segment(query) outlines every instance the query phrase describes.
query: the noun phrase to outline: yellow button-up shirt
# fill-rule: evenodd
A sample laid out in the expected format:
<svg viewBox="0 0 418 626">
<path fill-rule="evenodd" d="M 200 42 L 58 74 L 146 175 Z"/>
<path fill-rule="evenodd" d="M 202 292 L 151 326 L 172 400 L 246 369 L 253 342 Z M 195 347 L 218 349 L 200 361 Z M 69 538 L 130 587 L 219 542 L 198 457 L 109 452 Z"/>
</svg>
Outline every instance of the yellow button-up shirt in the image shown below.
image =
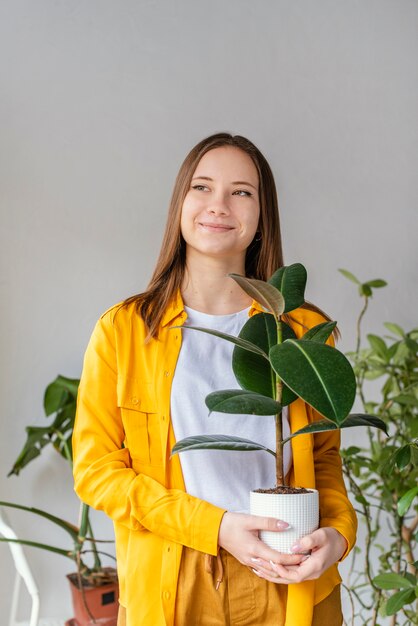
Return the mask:
<svg viewBox="0 0 418 626">
<path fill-rule="evenodd" d="M 117 305 L 105 313 L 97 323 L 87 348 L 80 385 L 73 439 L 75 489 L 81 499 L 96 509 L 102 510 L 114 521 L 121 604 L 127 608 L 127 626 L 173 626 L 177 583 L 183 545 L 213 555 L 217 555 L 219 526 L 225 510 L 186 493 L 178 454 L 169 456 L 175 441 L 170 418 L 170 400 L 171 384 L 181 344 L 181 330 L 169 327 L 182 325 L 187 316 L 179 293 L 165 312 L 158 338 L 145 342 L 147 330 L 133 303 L 124 308 Z M 290 483 L 319 489 L 321 526 L 333 526 L 346 538 L 349 550 L 354 545 L 357 521 L 354 511 L 348 500 L 342 477 L 338 430 L 314 435 L 303 435 L 292 439 L 293 465 Z M 324 599 L 341 580 L 335 564 L 317 580 L 289 585 L 286 626 L 307 626 L 311 624 L 313 605 Z M 319 416 L 300 399 L 288 407 L 291 431 L 298 430 Z M 304 309 L 291 312 L 297 336 L 323 320 L 320 315 Z M 249 315 L 261 311 L 255 301 Z"/>
</svg>

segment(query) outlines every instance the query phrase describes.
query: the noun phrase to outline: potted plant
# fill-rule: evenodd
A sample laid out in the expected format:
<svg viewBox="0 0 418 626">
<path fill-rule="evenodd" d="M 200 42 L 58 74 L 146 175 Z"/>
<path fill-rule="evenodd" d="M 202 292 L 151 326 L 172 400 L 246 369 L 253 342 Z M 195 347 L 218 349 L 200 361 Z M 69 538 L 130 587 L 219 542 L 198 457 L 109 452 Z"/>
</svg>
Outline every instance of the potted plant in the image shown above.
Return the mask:
<svg viewBox="0 0 418 626">
<path fill-rule="evenodd" d="M 68 533 L 73 543 L 73 547 L 69 549 L 29 540 L 16 540 L 21 543 L 68 557 L 75 563 L 76 571 L 68 575 L 74 610 L 74 619 L 68 622 L 68 626 L 87 626 L 99 619 L 102 626 L 116 626 L 118 607 L 118 585 L 116 569 L 112 567 L 103 567 L 100 556 L 107 554 L 98 548 L 98 544 L 103 542 L 94 538 L 89 518 L 89 506 L 81 502 L 80 507 L 80 521 L 78 526 L 40 509 L 9 502 L 0 502 L 0 506 L 6 506 L 32 513 L 45 519 L 58 526 Z M 44 409 L 47 417 L 53 416 L 52 422 L 45 426 L 26 426 L 27 439 L 8 476 L 16 475 L 32 461 L 40 455 L 46 446 L 52 445 L 71 466 L 72 462 L 72 450 L 71 441 L 76 409 L 76 402 L 79 380 L 59 376 L 47 386 L 44 396 Z M 84 558 L 90 553 L 94 562 L 89 566 Z M 12 541 L 6 539 L 0 541 Z"/>
<path fill-rule="evenodd" d="M 0 538 L 0 541 L 15 542 L 38 548 L 67 557 L 73 561 L 76 571 L 67 575 L 70 585 L 74 611 L 74 619 L 68 622 L 69 626 L 90 626 L 97 618 L 103 626 L 116 626 L 118 603 L 118 583 L 116 571 L 113 567 L 103 567 L 100 560 L 100 555 L 106 555 L 103 551 L 98 549 L 97 544 L 103 542 L 88 536 L 87 530 L 90 524 L 88 516 L 89 508 L 86 504 L 81 504 L 81 521 L 79 527 L 65 520 L 40 509 L 9 502 L 0 501 L 0 507 L 7 507 L 22 510 L 44 518 L 64 530 L 70 537 L 73 543 L 72 548 L 59 547 L 31 540 Z M 84 556 L 93 553 L 93 566 L 88 566 Z"/>
<path fill-rule="evenodd" d="M 299 489 L 286 485 L 283 467 L 283 449 L 286 442 L 296 436 L 363 425 L 379 428 L 386 432 L 385 423 L 379 418 L 365 414 L 349 414 L 355 398 L 356 382 L 353 370 L 347 358 L 331 345 L 325 344 L 337 322 L 324 322 L 307 331 L 298 339 L 292 327 L 292 312 L 303 304 L 307 275 L 303 265 L 298 263 L 279 268 L 267 282 L 234 274 L 229 275 L 250 296 L 261 305 L 264 311 L 249 318 L 237 338 L 210 329 L 185 326 L 180 327 L 205 332 L 235 343 L 231 366 L 240 388 L 212 392 L 205 399 L 209 411 L 260 416 L 275 416 L 276 438 L 275 450 L 237 436 L 213 435 L 187 437 L 175 444 L 172 454 L 199 449 L 238 450 L 243 451 L 264 450 L 276 458 L 276 485 L 267 490 L 253 490 L 250 495 L 250 510 L 254 514 L 278 517 L 288 522 L 293 529 L 282 533 L 261 532 L 261 537 L 270 547 L 288 553 L 296 540 L 318 527 L 318 495 L 315 490 Z M 324 417 L 285 437 L 283 435 L 283 408 L 300 398 Z M 312 508 L 307 524 L 301 524 L 300 519 L 307 517 L 306 507 Z M 268 500 L 267 509 L 260 505 L 260 500 Z M 304 512 L 299 513 L 299 505 Z"/>
<path fill-rule="evenodd" d="M 384 322 L 384 333 L 369 332 L 365 335 L 362 323 L 375 289 L 385 287 L 387 283 L 382 278 L 362 282 L 348 270 L 338 270 L 356 286 L 363 303 L 356 322 L 357 334 L 354 350 L 347 353 L 356 374 L 358 396 L 365 411 L 375 413 L 386 423 L 389 434 L 387 438 L 380 433 L 371 439 L 369 431 L 365 445 L 358 441 L 342 450 L 343 468 L 362 526 L 359 542 L 351 557 L 345 588 L 350 595 L 353 623 L 375 626 L 384 622 L 394 625 L 418 624 L 418 404 L 418 328 L 405 330 L 395 322 Z"/>
</svg>

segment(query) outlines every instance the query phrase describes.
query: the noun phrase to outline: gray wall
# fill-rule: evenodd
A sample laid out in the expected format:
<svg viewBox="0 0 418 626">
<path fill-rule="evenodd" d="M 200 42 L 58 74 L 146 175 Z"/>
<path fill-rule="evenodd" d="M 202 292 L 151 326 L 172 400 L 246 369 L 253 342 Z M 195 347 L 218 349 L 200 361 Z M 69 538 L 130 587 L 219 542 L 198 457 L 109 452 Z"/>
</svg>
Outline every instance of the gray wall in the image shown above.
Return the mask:
<svg viewBox="0 0 418 626">
<path fill-rule="evenodd" d="M 177 169 L 188 150 L 202 137 L 222 129 L 250 137 L 271 162 L 279 190 L 286 262 L 304 261 L 310 273 L 308 296 L 341 323 L 343 349 L 353 348 L 355 316 L 360 306 L 354 287 L 336 271 L 346 266 L 363 279 L 384 277 L 390 284 L 373 298 L 365 328 L 380 331 L 382 321 L 393 320 L 408 328 L 416 324 L 417 289 L 416 238 L 417 229 L 418 85 L 418 3 L 414 0 L 231 0 L 197 1 L 0 0 L 1 143 L 0 148 L 1 240 L 1 379 L 0 498 L 43 507 L 76 522 L 77 506 L 67 466 L 51 451 L 17 478 L 5 478 L 24 439 L 24 427 L 29 423 L 43 424 L 42 396 L 45 385 L 59 373 L 76 377 L 80 372 L 83 353 L 96 317 L 114 302 L 145 287 L 157 255 L 168 202 Z M 43 615 L 69 617 L 70 611 L 64 575 L 72 566 L 60 557 L 27 549 L 41 588 Z M 42 537 L 68 546 L 63 535 L 15 513 L 11 517 L 21 535 Z M 5 621 L 11 589 L 8 548 L 0 546 L 1 575 L 0 616 Z M 98 513 L 96 525 L 103 536 L 111 535 L 111 524 Z"/>
</svg>

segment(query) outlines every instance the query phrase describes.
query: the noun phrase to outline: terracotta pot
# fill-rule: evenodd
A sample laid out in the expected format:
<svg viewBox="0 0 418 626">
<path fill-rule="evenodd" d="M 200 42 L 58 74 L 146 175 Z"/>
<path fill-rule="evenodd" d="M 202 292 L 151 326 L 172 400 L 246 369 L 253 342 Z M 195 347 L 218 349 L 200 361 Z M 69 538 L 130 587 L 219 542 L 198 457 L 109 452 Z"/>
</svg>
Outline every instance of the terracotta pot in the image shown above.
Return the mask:
<svg viewBox="0 0 418 626">
<path fill-rule="evenodd" d="M 77 574 L 69 574 L 67 577 L 70 583 L 74 612 L 74 619 L 66 623 L 72 626 L 116 626 L 119 606 L 119 589 L 117 581 L 98 586 L 84 586 L 82 591 L 78 588 L 77 581 Z M 86 604 L 91 614 L 87 611 Z M 93 616 L 95 621 L 93 621 L 91 616 Z M 85 600 L 83 600 L 83 592 Z"/>
<path fill-rule="evenodd" d="M 277 532 L 265 531 L 260 531 L 260 538 L 268 545 L 275 550 L 282 553 L 292 553 L 291 548 L 300 538 L 316 530 L 319 524 L 319 504 L 318 491 L 313 489 L 307 493 L 291 494 L 278 494 L 250 492 L 250 514 L 271 517 L 287 522 L 290 526 L 286 530 Z"/>
</svg>

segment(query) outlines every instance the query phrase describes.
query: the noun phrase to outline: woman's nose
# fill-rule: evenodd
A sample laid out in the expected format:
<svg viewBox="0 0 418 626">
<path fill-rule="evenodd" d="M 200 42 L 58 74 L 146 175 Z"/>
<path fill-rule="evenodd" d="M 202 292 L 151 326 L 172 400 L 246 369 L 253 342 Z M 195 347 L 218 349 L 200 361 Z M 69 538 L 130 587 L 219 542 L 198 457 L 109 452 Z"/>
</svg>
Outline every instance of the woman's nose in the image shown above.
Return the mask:
<svg viewBox="0 0 418 626">
<path fill-rule="evenodd" d="M 217 196 L 219 197 L 213 197 L 210 203 L 207 208 L 208 212 L 218 215 L 229 214 L 229 206 L 226 197 L 222 195 Z"/>
</svg>

